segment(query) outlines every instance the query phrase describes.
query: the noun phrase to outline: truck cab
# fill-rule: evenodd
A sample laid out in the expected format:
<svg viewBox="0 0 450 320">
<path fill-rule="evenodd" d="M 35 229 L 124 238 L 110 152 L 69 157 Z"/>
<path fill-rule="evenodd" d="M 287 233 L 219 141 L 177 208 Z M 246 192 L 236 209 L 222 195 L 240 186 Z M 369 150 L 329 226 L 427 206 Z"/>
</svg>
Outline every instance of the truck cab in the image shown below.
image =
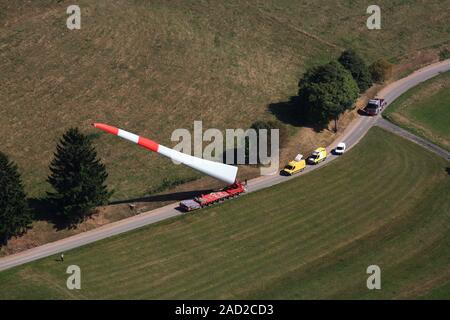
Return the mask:
<svg viewBox="0 0 450 320">
<path fill-rule="evenodd" d="M 364 110 L 367 115 L 374 116 L 379 114 L 382 110 L 386 104 L 386 103 L 384 99 L 380 99 L 376 98 L 378 99 L 370 99 Z"/>
</svg>

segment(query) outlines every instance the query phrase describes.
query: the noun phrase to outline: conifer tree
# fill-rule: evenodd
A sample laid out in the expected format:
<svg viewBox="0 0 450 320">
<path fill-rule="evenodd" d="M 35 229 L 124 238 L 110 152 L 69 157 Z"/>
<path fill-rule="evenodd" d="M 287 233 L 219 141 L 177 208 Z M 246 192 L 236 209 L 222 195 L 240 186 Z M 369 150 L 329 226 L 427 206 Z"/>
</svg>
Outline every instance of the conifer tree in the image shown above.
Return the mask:
<svg viewBox="0 0 450 320">
<path fill-rule="evenodd" d="M 86 216 L 90 214 L 95 207 L 104 204 L 108 201 L 110 194 L 105 183 L 108 176 L 105 167 L 100 161 L 90 139 L 76 128 L 70 128 L 63 136 L 59 143 L 53 160 L 50 165 L 51 174 L 47 181 L 51 184 L 55 191 L 48 194 L 48 198 L 54 206 L 56 210 L 56 215 L 64 218 L 66 222 L 73 224 L 82 221 Z"/>
<path fill-rule="evenodd" d="M 25 231 L 32 221 L 31 212 L 28 207 L 26 196 L 17 167 L 14 163 L 10 161 L 6 155 L 0 152 L 0 243 L 5 243 L 12 236 L 17 235 Z"/>
</svg>

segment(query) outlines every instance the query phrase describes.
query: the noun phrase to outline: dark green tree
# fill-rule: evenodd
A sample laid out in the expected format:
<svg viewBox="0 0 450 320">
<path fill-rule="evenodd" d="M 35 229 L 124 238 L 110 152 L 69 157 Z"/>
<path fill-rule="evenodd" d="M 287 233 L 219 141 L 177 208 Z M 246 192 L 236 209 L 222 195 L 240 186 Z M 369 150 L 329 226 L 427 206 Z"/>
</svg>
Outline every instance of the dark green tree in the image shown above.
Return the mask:
<svg viewBox="0 0 450 320">
<path fill-rule="evenodd" d="M 341 113 L 352 107 L 358 97 L 359 91 L 357 84 L 350 73 L 339 62 L 333 61 L 330 63 L 309 69 L 304 75 L 299 84 L 299 94 L 298 99 L 300 106 L 306 110 L 310 122 L 316 123 L 317 127 L 322 128 L 326 126 L 330 120 L 335 119 L 335 130 L 337 130 L 337 121 Z"/>
<path fill-rule="evenodd" d="M 14 163 L 9 161 L 8 157 L 4 154 L 0 152 L 0 243 L 5 243 L 12 236 L 17 235 L 25 231 L 32 221 L 32 215 L 27 203 L 26 196 L 17 167 Z"/>
<path fill-rule="evenodd" d="M 338 60 L 352 75 L 354 79 L 358 85 L 360 92 L 363 92 L 370 88 L 372 84 L 372 77 L 368 67 L 363 59 L 353 50 L 349 49 L 349 50 L 344 51 L 341 55 Z"/>
<path fill-rule="evenodd" d="M 111 195 L 105 184 L 108 175 L 104 166 L 97 157 L 97 153 L 92 145 L 90 138 L 83 134 L 76 128 L 71 128 L 65 133 L 57 146 L 57 150 L 50 165 L 51 174 L 47 181 L 51 184 L 55 191 L 48 193 L 48 199 L 55 209 L 56 215 L 62 217 L 70 224 L 78 223 L 91 213 L 95 207 L 106 203 Z"/>
</svg>

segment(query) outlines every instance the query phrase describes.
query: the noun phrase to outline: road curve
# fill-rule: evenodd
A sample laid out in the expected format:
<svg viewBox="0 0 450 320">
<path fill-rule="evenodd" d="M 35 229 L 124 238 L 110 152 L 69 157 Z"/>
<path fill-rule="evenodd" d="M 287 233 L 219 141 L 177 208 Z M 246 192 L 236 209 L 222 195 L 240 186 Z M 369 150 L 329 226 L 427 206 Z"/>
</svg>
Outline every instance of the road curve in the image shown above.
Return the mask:
<svg viewBox="0 0 450 320">
<path fill-rule="evenodd" d="M 15 254 L 0 258 L 0 271 L 59 253 L 119 234 L 183 214 L 175 208 L 179 205 L 177 204 L 171 204 L 160 208 L 125 219 L 85 232 Z M 446 60 L 441 62 L 430 65 L 415 72 L 410 75 L 387 86 L 380 91 L 378 95 L 386 100 L 388 105 L 403 93 L 420 83 L 429 79 L 443 72 L 450 70 L 450 60 Z M 367 117 L 361 116 L 354 120 L 346 129 L 340 137 L 327 147 L 328 153 L 341 141 L 345 141 L 349 149 L 358 143 L 372 126 L 376 124 L 381 115 L 374 117 Z M 276 174 L 269 176 L 262 176 L 248 181 L 248 192 L 252 192 L 269 187 L 287 180 L 295 178 L 299 175 L 289 177 L 279 176 L 277 170 Z M 337 157 L 330 154 L 327 161 L 315 166 L 308 166 L 301 175 L 324 166 Z"/>
</svg>

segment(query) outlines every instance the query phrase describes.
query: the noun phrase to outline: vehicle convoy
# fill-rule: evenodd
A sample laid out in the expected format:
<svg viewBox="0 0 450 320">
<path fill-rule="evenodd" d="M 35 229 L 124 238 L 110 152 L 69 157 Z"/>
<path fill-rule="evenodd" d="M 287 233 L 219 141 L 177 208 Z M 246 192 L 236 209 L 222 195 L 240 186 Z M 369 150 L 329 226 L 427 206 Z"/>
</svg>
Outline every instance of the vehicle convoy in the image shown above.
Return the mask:
<svg viewBox="0 0 450 320">
<path fill-rule="evenodd" d="M 368 103 L 364 109 L 364 111 L 367 115 L 374 116 L 379 114 L 383 109 L 386 105 L 386 103 L 385 99 L 381 99 L 377 98 L 375 99 L 370 99 Z"/>
<path fill-rule="evenodd" d="M 321 162 L 326 160 L 327 156 L 327 152 L 325 148 L 321 147 L 313 151 L 313 152 L 307 159 L 307 163 L 310 164 L 317 164 Z"/>
<path fill-rule="evenodd" d="M 180 207 L 184 210 L 189 212 L 190 211 L 198 209 L 218 203 L 222 202 L 228 199 L 234 198 L 241 194 L 245 192 L 246 190 L 245 186 L 241 182 L 236 181 L 235 183 L 219 191 L 210 193 L 193 198 L 195 199 L 184 200 L 180 202 Z"/>
<path fill-rule="evenodd" d="M 305 169 L 306 165 L 306 161 L 303 159 L 303 155 L 299 154 L 295 157 L 295 159 L 289 162 L 280 173 L 283 175 L 292 175 L 301 172 Z"/>
<path fill-rule="evenodd" d="M 246 191 L 246 186 L 236 179 L 238 168 L 224 163 L 216 162 L 195 157 L 166 147 L 146 138 L 124 130 L 106 124 L 98 123 L 93 123 L 94 127 L 127 140 L 147 149 L 160 154 L 219 180 L 230 185 L 220 190 L 199 196 L 192 199 L 184 200 L 180 202 L 180 208 L 188 212 L 218 203 L 228 199 L 236 197 Z M 281 174 L 291 175 L 303 171 L 306 166 L 306 162 L 310 164 L 316 164 L 324 161 L 327 157 L 327 150 L 322 147 L 317 149 L 308 157 L 307 161 L 303 160 L 303 155 L 299 154 L 282 170 Z"/>
</svg>

